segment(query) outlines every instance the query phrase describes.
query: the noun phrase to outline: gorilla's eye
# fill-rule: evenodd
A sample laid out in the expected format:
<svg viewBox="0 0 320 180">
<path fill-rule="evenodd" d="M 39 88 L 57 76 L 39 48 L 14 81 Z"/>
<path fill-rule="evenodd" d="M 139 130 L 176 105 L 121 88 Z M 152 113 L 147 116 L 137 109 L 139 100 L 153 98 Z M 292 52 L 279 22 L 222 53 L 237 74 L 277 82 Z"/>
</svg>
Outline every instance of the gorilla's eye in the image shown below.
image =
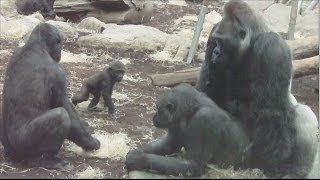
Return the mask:
<svg viewBox="0 0 320 180">
<path fill-rule="evenodd" d="M 242 29 L 241 29 L 239 33 L 240 38 L 243 39 L 244 39 L 246 35 L 246 31 Z"/>
</svg>

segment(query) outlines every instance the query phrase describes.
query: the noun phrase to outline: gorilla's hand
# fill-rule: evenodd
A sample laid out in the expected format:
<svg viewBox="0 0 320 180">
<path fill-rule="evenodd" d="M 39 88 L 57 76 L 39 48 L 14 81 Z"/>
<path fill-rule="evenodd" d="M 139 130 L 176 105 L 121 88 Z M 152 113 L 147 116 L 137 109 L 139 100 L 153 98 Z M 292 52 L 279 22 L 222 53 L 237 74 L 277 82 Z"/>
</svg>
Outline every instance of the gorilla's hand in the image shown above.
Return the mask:
<svg viewBox="0 0 320 180">
<path fill-rule="evenodd" d="M 82 148 L 86 151 L 90 151 L 97 150 L 100 148 L 100 144 L 101 145 L 99 140 L 94 137 L 90 138 L 90 140 L 86 143 L 86 147 L 84 147 Z"/>
<path fill-rule="evenodd" d="M 139 149 L 137 149 L 129 151 L 126 157 L 125 165 L 128 171 L 135 170 L 140 170 L 148 168 L 146 166 L 145 168 L 147 158 L 146 155 L 143 151 Z"/>
</svg>

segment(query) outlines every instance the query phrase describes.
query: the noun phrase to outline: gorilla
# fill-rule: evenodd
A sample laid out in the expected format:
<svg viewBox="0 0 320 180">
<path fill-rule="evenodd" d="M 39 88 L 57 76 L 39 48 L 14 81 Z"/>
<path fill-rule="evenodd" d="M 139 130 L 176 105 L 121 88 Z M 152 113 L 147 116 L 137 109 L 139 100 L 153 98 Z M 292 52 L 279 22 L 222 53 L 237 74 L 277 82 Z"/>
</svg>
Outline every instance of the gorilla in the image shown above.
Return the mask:
<svg viewBox="0 0 320 180">
<path fill-rule="evenodd" d="M 199 80 L 197 85 L 197 89 L 205 93 L 221 108 L 225 110 L 233 116 L 235 120 L 240 122 L 247 133 L 251 142 L 250 153 L 250 167 L 255 168 L 259 168 L 272 176 L 292 178 L 304 178 L 310 170 L 316 153 L 316 142 L 317 122 L 312 119 L 299 119 L 296 114 L 297 106 L 293 105 L 290 100 L 290 85 L 292 78 L 292 56 L 288 46 L 284 40 L 277 34 L 271 31 L 252 10 L 244 1 L 232 0 L 224 6 L 225 16 L 213 29 L 207 43 L 207 48 L 205 61 L 202 67 Z M 300 141 L 303 136 L 304 141 Z"/>
<path fill-rule="evenodd" d="M 190 96 L 185 100 L 179 101 L 189 107 L 194 103 L 196 108 L 188 108 L 181 110 L 182 105 L 178 107 L 170 105 L 173 109 L 177 108 L 179 111 L 164 110 L 165 105 L 161 105 L 154 119 L 158 119 L 162 122 L 167 122 L 166 127 L 181 127 L 168 132 L 168 136 L 148 145 L 140 150 L 133 150 L 128 153 L 126 162 L 128 170 L 154 169 L 166 174 L 183 174 L 187 171 L 190 176 L 196 176 L 202 174 L 203 166 L 209 157 L 218 165 L 223 164 L 241 168 L 260 168 L 268 177 L 283 178 L 305 178 L 311 170 L 317 150 L 317 129 L 318 123 L 316 118 L 309 107 L 298 103 L 294 103 L 295 99 L 290 92 L 290 85 L 292 78 L 292 57 L 289 47 L 280 36 L 269 29 L 245 2 L 238 0 L 232 0 L 224 5 L 224 17 L 212 30 L 208 40 L 205 61 L 201 69 L 200 76 L 196 86 L 197 90 L 205 94 L 217 104 L 210 108 L 214 115 L 209 116 L 214 120 L 207 120 L 208 116 L 200 116 L 199 111 L 203 112 L 203 105 Z M 165 155 L 180 150 L 181 146 L 185 146 L 187 153 L 187 160 L 174 160 L 149 154 Z M 202 130 L 196 131 L 202 133 L 195 133 L 192 123 L 195 121 L 200 122 L 193 125 Z M 245 154 L 230 153 L 234 147 Z M 210 157 L 208 152 L 215 152 Z M 220 115 L 222 110 L 226 116 Z M 235 142 L 244 144 L 238 146 Z M 187 135 L 191 131 L 191 137 Z M 216 146 L 210 147 L 216 142 Z M 194 139 L 199 136 L 198 140 Z"/>
<path fill-rule="evenodd" d="M 113 104 L 112 100 L 112 96 L 113 88 L 116 82 L 121 82 L 123 78 L 125 71 L 125 67 L 123 63 L 119 61 L 114 61 L 103 71 L 98 73 L 84 81 L 84 82 L 79 93 L 73 97 L 72 96 L 72 101 L 74 105 L 78 105 L 77 104 L 82 102 L 88 100 L 89 96 L 89 92 L 90 93 L 94 96 L 89 105 L 88 106 L 88 110 L 91 111 L 102 111 L 95 106 L 99 103 L 99 101 L 101 96 L 101 94 L 104 100 L 104 106 L 109 108 L 108 109 L 110 114 L 114 114 L 115 110 L 114 104 Z"/>
<path fill-rule="evenodd" d="M 53 7 L 55 0 L 17 0 L 16 3 L 18 14 L 29 15 L 37 11 L 40 11 L 44 18 L 55 18 L 56 14 L 54 11 Z"/>
<path fill-rule="evenodd" d="M 162 97 L 156 102 L 157 111 L 153 118 L 154 127 L 167 129 L 168 133 L 159 139 L 146 145 L 140 149 L 130 151 L 127 155 L 125 164 L 128 170 L 139 170 L 152 169 L 166 174 L 177 175 L 181 174 L 185 176 L 199 176 L 203 174 L 207 163 L 211 162 L 226 168 L 232 165 L 239 167 L 246 162 L 247 153 L 244 149 L 250 144 L 246 134 L 236 121 L 233 121 L 227 112 L 220 108 L 209 98 L 204 93 L 200 93 L 189 84 L 180 84 Z M 186 159 L 174 157 L 165 157 L 163 156 L 179 152 L 183 146 L 186 152 Z M 225 150 L 221 150 L 222 146 Z"/>
<path fill-rule="evenodd" d="M 35 27 L 25 45 L 15 51 L 7 67 L 3 89 L 3 97 L 1 128 L 1 140 L 7 156 L 14 161 L 25 161 L 31 165 L 49 168 L 59 168 L 64 166 L 64 161 L 57 157 L 58 152 L 66 138 L 88 151 L 95 150 L 100 148 L 100 142 L 89 134 L 84 125 L 84 121 L 80 120 L 78 113 L 75 110 L 73 105 L 68 98 L 65 73 L 58 63 L 61 58 L 62 38 L 58 30 L 52 25 L 45 23 L 41 23 Z"/>
</svg>

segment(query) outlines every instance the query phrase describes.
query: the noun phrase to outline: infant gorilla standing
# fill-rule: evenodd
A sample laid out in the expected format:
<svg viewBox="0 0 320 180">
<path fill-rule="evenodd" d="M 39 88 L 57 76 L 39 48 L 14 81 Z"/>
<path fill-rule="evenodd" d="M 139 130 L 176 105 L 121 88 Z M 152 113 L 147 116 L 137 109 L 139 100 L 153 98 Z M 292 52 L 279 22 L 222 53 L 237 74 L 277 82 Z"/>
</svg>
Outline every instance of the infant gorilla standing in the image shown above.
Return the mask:
<svg viewBox="0 0 320 180">
<path fill-rule="evenodd" d="M 102 111 L 98 109 L 97 110 L 96 106 L 100 100 L 101 94 L 104 100 L 104 107 L 108 107 L 108 110 L 110 114 L 114 114 L 115 110 L 115 109 L 111 96 L 112 98 L 113 87 L 116 82 L 120 82 L 123 78 L 125 72 L 125 68 L 124 64 L 119 61 L 113 61 L 104 71 L 100 72 L 84 81 L 79 94 L 76 94 L 72 99 L 73 104 L 76 105 L 80 103 L 89 99 L 89 93 L 90 93 L 94 96 L 89 105 L 88 106 L 88 110 L 90 111 L 94 110 L 95 111 Z"/>
</svg>

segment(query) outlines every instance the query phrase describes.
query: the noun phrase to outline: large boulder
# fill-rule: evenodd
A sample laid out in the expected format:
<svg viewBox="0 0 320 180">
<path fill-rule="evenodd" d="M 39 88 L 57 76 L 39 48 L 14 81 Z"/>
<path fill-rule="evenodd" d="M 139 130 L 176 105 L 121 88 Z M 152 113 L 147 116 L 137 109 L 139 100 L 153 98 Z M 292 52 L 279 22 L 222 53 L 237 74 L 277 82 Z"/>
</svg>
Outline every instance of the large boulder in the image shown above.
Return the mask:
<svg viewBox="0 0 320 180">
<path fill-rule="evenodd" d="M 78 38 L 78 33 L 76 29 L 77 28 L 72 27 L 69 23 L 60 21 L 49 20 L 48 22 L 47 20 L 47 23 L 52 25 L 56 27 L 62 34 L 65 40 L 66 39 L 71 39 Z"/>
<path fill-rule="evenodd" d="M 118 48 L 126 50 L 143 51 L 147 50 L 152 51 L 162 50 L 168 38 L 168 34 L 165 33 L 155 28 L 142 25 L 127 25 L 105 24 L 105 30 L 100 34 L 92 34 L 80 37 L 77 42 L 79 46 L 84 46 L 106 48 Z"/>
<path fill-rule="evenodd" d="M 0 33 L 2 38 L 9 39 L 17 40 L 22 38 L 31 33 L 31 32 L 34 28 L 36 26 L 41 22 L 40 20 L 31 16 L 22 16 L 22 18 L 14 19 L 10 20 L 6 20 L 3 16 L 0 16 L 0 25 L 1 23 Z"/>
<path fill-rule="evenodd" d="M 274 2 L 267 0 L 255 1 L 248 0 L 246 1 L 251 8 L 261 16 L 261 20 L 263 19 L 271 30 L 278 32 L 285 35 L 288 31 L 289 23 L 290 19 L 291 7 L 281 3 L 275 4 L 271 4 Z M 318 34 L 318 11 L 316 10 L 307 12 L 302 15 L 298 14 L 297 17 L 295 31 L 295 38 L 302 38 L 310 36 L 314 36 Z M 304 3 L 308 3 L 305 0 Z"/>
</svg>

